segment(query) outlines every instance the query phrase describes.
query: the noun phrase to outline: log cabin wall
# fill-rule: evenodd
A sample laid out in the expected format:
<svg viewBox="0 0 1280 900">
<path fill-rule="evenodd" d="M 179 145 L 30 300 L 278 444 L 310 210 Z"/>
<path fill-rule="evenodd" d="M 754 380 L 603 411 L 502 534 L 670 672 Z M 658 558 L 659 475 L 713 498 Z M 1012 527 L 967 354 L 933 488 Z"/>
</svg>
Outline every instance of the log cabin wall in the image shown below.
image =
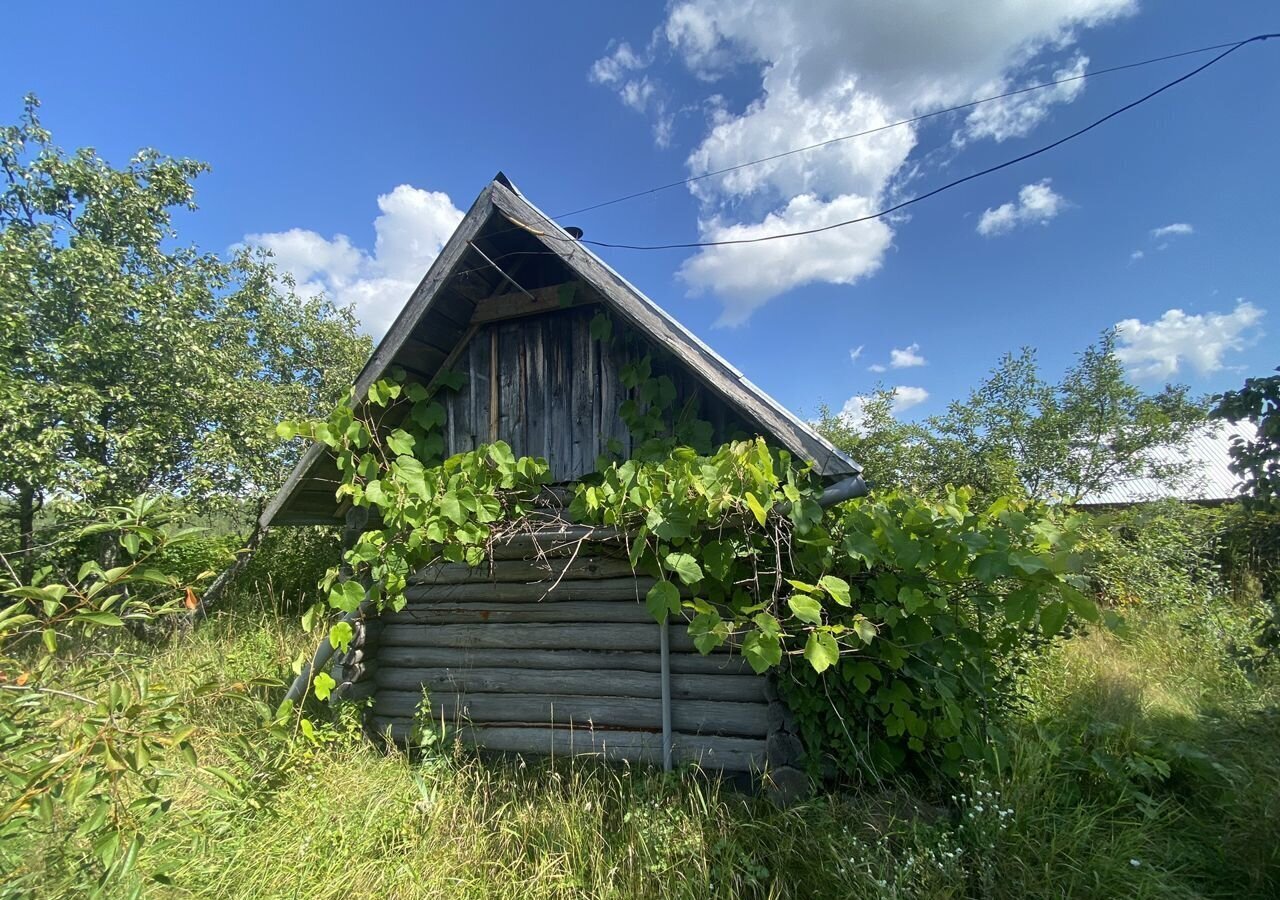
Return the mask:
<svg viewBox="0 0 1280 900">
<path fill-rule="evenodd" d="M 653 579 L 635 576 L 616 545 L 568 540 L 562 532 L 518 536 L 496 549 L 492 564 L 472 570 L 448 563 L 425 569 L 412 579 L 405 609 L 382 614 L 373 668 L 371 729 L 401 742 L 408 738 L 420 708 L 456 731 L 464 741 L 490 750 L 565 755 L 602 753 L 606 758 L 662 764 L 662 733 L 660 632 L 642 601 Z M 766 740 L 776 729 L 765 678 L 754 674 L 740 654 L 724 651 L 702 656 L 694 647 L 681 621 L 669 626 L 673 761 L 729 771 L 760 771 L 766 761 Z"/>
<path fill-rule="evenodd" d="M 596 459 L 616 440 L 623 459 L 631 456 L 631 437 L 617 410 L 622 402 L 635 394 L 623 387 L 619 372 L 640 353 L 598 342 L 590 335 L 590 324 L 599 307 L 593 304 L 478 325 L 452 366 L 468 376 L 467 383 L 459 392 L 445 392 L 440 396 L 448 414 L 445 427 L 446 455 L 464 452 L 499 439 L 509 443 L 516 455 L 543 457 L 549 462 L 553 482 L 572 482 L 596 470 Z M 746 427 L 723 401 L 710 395 L 683 367 L 663 363 L 660 354 L 654 353 L 653 375 L 670 375 L 677 390 L 671 414 L 677 414 L 691 397 L 697 401 L 700 417 L 713 426 L 712 447 L 734 438 L 760 433 L 759 427 Z"/>
</svg>

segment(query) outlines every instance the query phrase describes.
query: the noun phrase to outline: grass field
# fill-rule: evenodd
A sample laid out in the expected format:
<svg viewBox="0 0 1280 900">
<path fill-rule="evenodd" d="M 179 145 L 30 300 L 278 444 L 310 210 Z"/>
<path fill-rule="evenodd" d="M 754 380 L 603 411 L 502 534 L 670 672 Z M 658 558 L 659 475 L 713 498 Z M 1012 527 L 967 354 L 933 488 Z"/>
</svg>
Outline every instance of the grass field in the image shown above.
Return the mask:
<svg viewBox="0 0 1280 900">
<path fill-rule="evenodd" d="M 695 772 L 662 773 L 568 760 L 480 760 L 444 746 L 416 761 L 378 751 L 341 724 L 323 741 L 270 760 L 252 757 L 253 697 L 270 689 L 235 686 L 265 672 L 280 672 L 311 639 L 277 616 L 217 618 L 152 659 L 152 673 L 193 685 L 224 671 L 232 688 L 198 701 L 204 726 L 196 739 L 201 761 L 248 780 L 237 793 L 219 791 L 217 779 L 177 776 L 173 807 L 141 851 L 136 888 L 142 896 L 242 898 L 435 897 L 1273 897 L 1280 893 L 1280 684 L 1273 671 L 1248 677 L 1226 652 L 1244 613 L 1131 615 L 1125 636 L 1090 633 L 1059 643 L 1028 674 L 1028 702 L 1011 729 L 1007 765 L 989 777 L 975 771 L 962 785 L 886 783 L 824 794 L 786 811 Z M 8 895 L 42 896 L 42 868 L 60 858 L 48 842 L 5 849 Z"/>
</svg>

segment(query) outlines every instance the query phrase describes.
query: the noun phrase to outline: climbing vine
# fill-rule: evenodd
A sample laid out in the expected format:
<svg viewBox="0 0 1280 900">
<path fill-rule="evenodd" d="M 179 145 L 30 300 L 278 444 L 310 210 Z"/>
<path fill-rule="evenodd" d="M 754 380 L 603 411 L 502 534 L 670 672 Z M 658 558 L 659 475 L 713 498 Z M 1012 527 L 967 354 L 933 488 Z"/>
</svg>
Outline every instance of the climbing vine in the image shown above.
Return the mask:
<svg viewBox="0 0 1280 900">
<path fill-rule="evenodd" d="M 757 437 L 710 448 L 712 432 L 692 400 L 677 410 L 675 385 L 641 354 L 619 372 L 630 394 L 618 412 L 633 433 L 633 458 L 619 459 L 617 445 L 599 460 L 599 471 L 576 484 L 567 512 L 576 522 L 616 528 L 625 538 L 632 568 L 655 578 L 645 602 L 655 620 L 682 623 L 702 654 L 729 646 L 760 673 L 776 671 L 779 690 L 798 719 L 812 767 L 866 775 L 924 760 L 955 774 L 962 761 L 981 757 L 1011 700 L 1019 661 L 1040 640 L 1059 633 L 1071 617 L 1098 622 L 1099 610 L 1086 595 L 1074 518 L 1007 498 L 975 509 L 970 491 L 956 488 L 937 504 L 895 493 L 822 507 L 823 484 L 810 467 Z M 366 600 L 376 608 L 403 608 L 410 573 L 439 560 L 479 565 L 495 526 L 527 517 L 542 493 L 549 466 L 543 459 L 519 458 L 501 441 L 443 459 L 445 411 L 436 392 L 461 388 L 462 377 L 448 372 L 430 387 L 405 383 L 395 374 L 371 387 L 365 404 L 345 403 L 324 422 L 284 424 L 281 434 L 310 436 L 332 448 L 342 477 L 337 496 L 371 510 L 371 525 L 345 557 L 349 577 L 335 567 L 325 581 L 329 606 L 350 613 Z M 346 648 L 353 631 L 340 621 L 329 632 L 334 647 Z M 597 340 L 614 341 L 610 321 L 598 316 L 591 329 Z M 322 675 L 315 692 L 325 696 L 334 683 Z"/>
</svg>

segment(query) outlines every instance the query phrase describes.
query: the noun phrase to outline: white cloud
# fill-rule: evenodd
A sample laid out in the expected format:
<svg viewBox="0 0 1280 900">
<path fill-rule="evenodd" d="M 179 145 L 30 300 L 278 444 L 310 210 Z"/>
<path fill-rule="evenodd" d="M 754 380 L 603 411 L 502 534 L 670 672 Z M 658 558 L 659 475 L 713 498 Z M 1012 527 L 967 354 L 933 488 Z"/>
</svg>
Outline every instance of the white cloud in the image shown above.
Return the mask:
<svg viewBox="0 0 1280 900">
<path fill-rule="evenodd" d="M 753 311 L 779 293 L 799 285 L 816 282 L 849 284 L 878 268 L 893 235 L 889 227 L 879 220 L 848 228 L 836 229 L 807 237 L 718 247 L 685 260 L 678 273 L 695 294 L 711 288 L 724 298 L 724 309 L 716 324 L 734 326 L 744 323 Z M 786 207 L 754 224 L 729 223 L 718 218 L 701 223 L 702 235 L 709 240 L 731 240 L 818 227 L 867 214 L 871 209 L 867 197 L 849 194 L 827 203 L 810 194 L 796 196 Z"/>
<path fill-rule="evenodd" d="M 896 386 L 891 389 L 893 395 L 892 410 L 895 415 L 925 402 L 930 395 L 925 388 L 914 386 Z M 851 397 L 843 404 L 840 415 L 850 427 L 857 428 L 862 424 L 866 405 L 871 399 L 869 395 L 856 395 Z"/>
<path fill-rule="evenodd" d="M 1179 372 L 1185 362 L 1202 374 L 1210 374 L 1224 368 L 1223 356 L 1229 352 L 1238 351 L 1261 336 L 1261 331 L 1256 328 L 1265 314 L 1263 310 L 1242 299 L 1231 313 L 1214 312 L 1191 315 L 1179 309 L 1169 309 L 1160 318 L 1146 324 L 1137 319 L 1127 319 L 1116 324 L 1118 335 L 1117 357 L 1129 368 L 1130 374 L 1137 378 L 1168 378 Z"/>
<path fill-rule="evenodd" d="M 1017 201 L 1005 203 L 998 207 L 986 209 L 980 218 L 977 228 L 978 233 L 987 237 L 1006 233 L 1021 225 L 1034 224 L 1046 224 L 1058 215 L 1066 204 L 1064 198 L 1051 189 L 1049 178 L 1036 183 L 1024 185 L 1019 191 Z"/>
<path fill-rule="evenodd" d="M 1143 259 L 1145 255 L 1143 250 L 1134 250 L 1130 255 L 1131 261 L 1135 261 Z"/>
<path fill-rule="evenodd" d="M 657 87 L 641 106 L 661 124 L 672 101 L 658 105 L 680 73 L 671 69 L 671 59 L 683 65 L 697 85 L 743 69 L 759 72 L 759 93 L 740 111 L 707 96 L 708 132 L 686 161 L 693 176 L 899 121 L 914 114 L 986 96 L 1003 87 L 1026 82 L 1031 71 L 1051 64 L 1057 73 L 1081 72 L 1088 61 L 1076 52 L 1064 60 L 1079 31 L 1133 12 L 1137 0 L 980 0 L 957 7 L 924 0 L 676 0 L 642 56 L 618 43 L 592 69 L 592 79 L 617 90 L 644 76 Z M 879 210 L 912 166 L 907 163 L 917 144 L 917 128 L 905 125 L 696 181 L 690 187 L 702 206 L 698 225 L 703 240 L 762 235 L 832 223 Z M 829 233 L 748 246 L 703 248 L 683 264 L 681 274 L 693 293 L 711 292 L 725 303 L 722 323 L 740 323 L 770 298 L 812 281 L 849 285 L 876 272 L 893 241 L 895 223 L 878 221 L 845 227 Z M 1046 115 L 1051 105 L 1073 100 L 1082 81 L 999 102 L 965 120 L 965 140 L 1002 139 L 1027 132 Z"/>
<path fill-rule="evenodd" d="M 974 108 L 967 117 L 964 130 L 953 136 L 953 142 L 960 147 L 972 140 L 988 138 L 999 142 L 1026 135 L 1047 116 L 1052 105 L 1072 102 L 1084 89 L 1085 81 L 1081 78 L 1085 73 L 1089 60 L 1082 54 L 1078 54 L 1070 64 L 1054 71 L 1049 81 L 1076 80 L 982 104 Z M 986 96 L 994 96 L 1014 89 L 1010 82 L 1004 79 L 991 83 L 982 93 Z M 1030 83 L 1038 83 L 1039 79 L 1032 79 Z"/>
<path fill-rule="evenodd" d="M 887 371 L 887 366 L 882 364 L 876 363 L 868 366 L 868 370 L 874 373 L 883 373 Z"/>
<path fill-rule="evenodd" d="M 381 214 L 374 219 L 375 242 L 372 252 L 357 248 L 346 235 L 338 234 L 329 239 L 313 231 L 297 228 L 282 232 L 247 234 L 244 243 L 271 250 L 278 268 L 294 276 L 301 294 L 325 293 L 339 305 L 352 305 L 364 329 L 375 338 L 380 337 L 403 306 L 464 215 L 444 192 L 431 192 L 403 184 L 376 199 Z"/>
<path fill-rule="evenodd" d="M 901 412 L 925 402 L 929 396 L 928 391 L 921 387 L 913 386 L 898 386 L 893 389 L 894 393 L 894 412 Z"/>
<path fill-rule="evenodd" d="M 1156 240 L 1171 236 L 1184 236 L 1193 234 L 1194 230 L 1193 226 L 1187 223 L 1173 223 L 1168 225 L 1152 229 L 1151 233 L 1151 237 Z"/>
<path fill-rule="evenodd" d="M 864 345 L 859 345 L 858 347 L 850 349 L 849 353 L 851 361 L 852 362 L 856 363 L 860 357 L 864 349 Z"/>
<path fill-rule="evenodd" d="M 923 366 L 927 364 L 926 360 L 919 352 L 919 343 L 914 343 L 905 348 L 892 348 L 890 356 L 890 367 L 895 368 L 905 368 Z"/>
</svg>

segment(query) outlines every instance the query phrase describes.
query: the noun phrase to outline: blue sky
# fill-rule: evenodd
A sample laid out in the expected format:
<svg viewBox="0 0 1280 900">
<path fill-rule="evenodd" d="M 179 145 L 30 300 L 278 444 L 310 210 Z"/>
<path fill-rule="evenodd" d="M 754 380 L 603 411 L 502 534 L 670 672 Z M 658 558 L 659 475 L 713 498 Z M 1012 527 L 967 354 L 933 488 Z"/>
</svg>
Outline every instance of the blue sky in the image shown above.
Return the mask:
<svg viewBox="0 0 1280 900">
<path fill-rule="evenodd" d="M 55 22 L 35 3 L 7 13 L 10 42 L 0 61 L 0 99 L 11 122 L 27 90 L 41 95 L 45 123 L 64 147 L 90 145 L 119 163 L 142 145 L 213 164 L 199 184 L 200 211 L 180 221 L 184 238 L 216 251 L 247 239 L 274 248 L 303 284 L 354 303 L 372 332 L 392 317 L 463 209 L 500 168 L 544 211 L 555 214 L 725 165 L 1047 79 L 1280 29 L 1275 3 L 1103 0 L 843 2 L 839 0 L 685 0 L 672 4 L 240 4 L 60 4 Z M 1030 344 L 1054 375 L 1103 329 L 1123 322 L 1122 343 L 1136 381 L 1154 388 L 1166 377 L 1212 392 L 1280 364 L 1280 183 L 1274 160 L 1280 134 L 1280 40 L 1249 46 L 1193 80 L 1066 147 L 916 205 L 905 218 L 729 252 L 603 252 L 614 266 L 787 406 L 810 415 L 821 401 L 839 408 L 880 382 L 900 388 L 904 416 L 928 414 L 963 396 L 1003 352 Z M 1096 78 L 878 135 L 701 183 L 568 218 L 598 240 L 655 243 L 789 230 L 869 211 L 1022 152 L 1080 126 L 1208 59 L 1201 55 Z"/>
</svg>

